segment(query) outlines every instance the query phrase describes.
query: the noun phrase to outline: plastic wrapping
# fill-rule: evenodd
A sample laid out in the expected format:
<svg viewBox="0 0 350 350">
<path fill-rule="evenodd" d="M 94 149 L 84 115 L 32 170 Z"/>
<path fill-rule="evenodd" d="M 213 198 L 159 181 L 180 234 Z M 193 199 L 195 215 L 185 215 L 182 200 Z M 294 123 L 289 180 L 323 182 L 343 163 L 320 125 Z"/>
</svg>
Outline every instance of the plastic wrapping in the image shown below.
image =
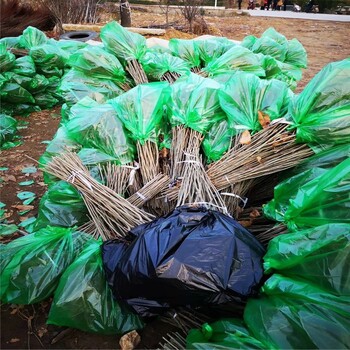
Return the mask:
<svg viewBox="0 0 350 350">
<path fill-rule="evenodd" d="M 17 239 L 1 247 L 1 262 L 0 266 L 1 280 L 1 300 L 6 303 L 27 304 L 31 304 L 39 302 L 47 298 L 52 295 L 58 284 L 61 275 L 79 253 L 85 244 L 91 237 L 85 234 L 68 229 L 49 226 L 37 232 Z"/>
<path fill-rule="evenodd" d="M 181 59 L 182 58 L 175 57 L 167 53 L 163 53 L 147 52 L 142 59 L 142 65 L 147 75 L 148 76 L 154 79 L 160 80 L 164 74 L 168 72 L 175 73 L 181 76 L 184 75 L 188 75 L 190 71 L 190 67 L 188 63 Z"/>
<path fill-rule="evenodd" d="M 175 39 L 170 39 L 169 42 L 169 48 L 174 56 L 176 56 L 182 59 L 186 62 L 188 63 L 191 68 L 198 67 L 200 67 L 200 60 L 199 53 L 195 44 L 195 40 Z"/>
<path fill-rule="evenodd" d="M 72 227 L 76 225 L 79 226 L 88 220 L 87 213 L 87 209 L 83 200 L 83 199 L 77 190 L 70 184 L 64 181 L 60 181 L 51 185 L 50 185 L 47 191 L 43 196 L 40 201 L 37 219 L 35 223 L 34 230 L 36 231 L 47 226 Z"/>
<path fill-rule="evenodd" d="M 52 140 L 51 140 L 42 156 L 39 158 L 39 163 L 43 165 L 47 164 L 53 156 L 56 156 L 62 153 L 66 150 L 72 151 L 74 152 L 78 151 L 81 147 L 81 145 L 72 139 L 68 133 L 67 129 L 63 124 L 58 129 Z"/>
<path fill-rule="evenodd" d="M 284 42 L 279 42 L 275 41 L 272 37 L 262 35 L 262 37 L 256 40 L 254 44 L 251 49 L 254 53 L 262 53 L 266 55 L 269 55 L 275 58 L 280 61 L 284 62 L 286 55 L 288 47 L 288 43 L 286 39 Z"/>
<path fill-rule="evenodd" d="M 25 76 L 32 77 L 36 74 L 36 70 L 35 65 L 33 59 L 29 56 L 25 56 L 18 58 L 15 60 L 13 68 L 10 70 L 14 73 L 16 73 Z"/>
<path fill-rule="evenodd" d="M 81 72 L 71 69 L 62 79 L 58 90 L 61 94 L 68 106 L 70 107 L 85 97 L 89 97 L 98 102 L 99 103 L 103 103 L 110 99 L 115 97 L 123 93 L 123 90 L 116 84 L 112 81 L 108 79 L 99 79 L 91 77 Z"/>
<path fill-rule="evenodd" d="M 29 54 L 32 58 L 36 66 L 39 73 L 43 74 L 48 77 L 53 76 L 61 77 L 64 71 L 63 70 L 69 57 L 69 53 L 59 48 L 60 47 L 53 41 L 39 46 L 35 46 L 30 49 Z"/>
<path fill-rule="evenodd" d="M 234 130 L 230 128 L 227 119 L 222 119 L 224 120 L 214 123 L 208 131 L 202 143 L 202 147 L 205 155 L 207 159 L 208 163 L 219 160 L 225 152 L 227 152 L 231 145 L 232 139 L 234 135 Z"/>
<path fill-rule="evenodd" d="M 125 248 L 125 243 L 116 241 L 105 243 L 103 247 L 103 260 L 108 279 L 116 298 L 126 300 L 140 315 L 147 316 L 159 313 L 170 307 L 185 305 L 195 306 L 202 305 L 215 305 L 231 302 L 242 303 L 249 295 L 254 295 L 262 277 L 262 269 L 261 260 L 265 250 L 253 236 L 233 219 L 218 212 L 199 208 L 179 207 L 167 216 L 159 218 L 150 223 L 138 226 L 130 232 L 136 237 L 131 244 Z"/>
<path fill-rule="evenodd" d="M 48 39 L 44 33 L 38 29 L 34 27 L 29 26 L 24 30 L 22 34 L 19 38 L 19 45 L 23 48 L 29 50 L 34 47 L 37 46 L 45 44 L 48 42 Z"/>
<path fill-rule="evenodd" d="M 320 168 L 313 168 L 284 181 L 275 188 L 274 199 L 264 206 L 264 214 L 268 217 L 286 223 L 290 229 L 294 230 L 302 228 L 313 227 L 330 223 L 350 223 L 349 199 L 350 161 L 349 157 L 335 167 L 327 170 Z"/>
<path fill-rule="evenodd" d="M 312 284 L 329 293 L 340 296 L 345 295 L 350 295 L 350 273 L 348 267 L 350 263 L 350 248 L 349 244 L 350 236 L 350 224 L 328 224 L 310 229 L 291 233 L 278 236 L 269 242 L 267 253 L 264 258 L 264 268 L 267 274 L 276 271 L 291 278 L 303 280 L 306 283 Z"/>
<path fill-rule="evenodd" d="M 249 74 L 242 72 L 237 72 L 225 85 L 219 92 L 219 99 L 221 107 L 226 112 L 231 127 L 238 131 L 249 130 L 256 132 L 262 129 L 258 113 L 261 112 L 268 116 L 269 120 L 273 120 L 282 117 L 286 114 L 291 95 L 293 95 L 286 84 L 277 80 L 261 80 L 253 74 Z"/>
<path fill-rule="evenodd" d="M 124 126 L 129 132 L 130 137 L 134 140 L 138 141 L 142 144 L 148 140 L 156 142 L 159 134 L 159 130 L 164 112 L 164 105 L 166 105 L 170 91 L 169 84 L 165 82 L 153 82 L 155 83 L 142 84 L 137 86 L 125 93 L 109 102 L 113 107 L 119 120 L 121 120 Z"/>
<path fill-rule="evenodd" d="M 339 297 L 328 293 L 308 283 L 284 277 L 275 274 L 263 285 L 263 295 L 258 299 L 249 299 L 244 314 L 244 319 L 252 335 L 262 342 L 266 348 L 283 349 L 348 349 L 350 345 L 349 329 L 350 329 L 349 309 L 350 301 L 348 296 Z"/>
<path fill-rule="evenodd" d="M 81 113 L 76 113 L 75 117 L 65 124 L 69 138 L 74 140 L 85 148 L 94 148 L 103 152 L 115 158 L 121 164 L 125 164 L 133 161 L 134 157 L 134 148 L 123 128 L 122 122 L 118 119 L 117 114 L 110 104 L 99 104 L 89 98 L 79 101 L 81 108 Z M 88 115 L 84 110 L 89 110 Z"/>
<path fill-rule="evenodd" d="M 17 122 L 15 119 L 8 115 L 2 114 L 0 114 L 0 147 L 3 147 L 6 142 L 11 141 L 14 137 L 17 131 Z"/>
<path fill-rule="evenodd" d="M 335 144 L 344 143 L 350 143 L 350 86 L 349 82 L 350 76 L 350 58 L 345 60 L 329 64 L 325 67 L 313 78 L 299 95 L 292 102 L 289 107 L 289 116 L 293 123 L 293 127 L 296 128 L 297 134 L 296 133 L 298 142 L 321 143 Z"/>
<path fill-rule="evenodd" d="M 208 349 L 206 350 L 215 349 L 244 349 L 248 350 L 253 349 L 265 349 L 270 348 L 250 335 L 249 331 L 243 321 L 236 319 L 223 319 L 208 325 L 210 324 L 204 324 L 201 329 L 195 329 L 190 331 L 186 339 L 187 349 Z"/>
<path fill-rule="evenodd" d="M 94 46 L 92 47 L 88 47 L 78 51 L 71 55 L 69 59 L 67 64 L 77 70 L 83 72 L 89 76 L 97 78 L 105 79 L 109 79 L 116 80 L 121 82 L 125 80 L 125 72 L 121 64 L 117 58 L 102 48 Z"/>
<path fill-rule="evenodd" d="M 195 40 L 194 45 L 199 56 L 201 61 L 201 65 L 204 66 L 208 65 L 212 61 L 216 59 L 222 55 L 231 48 L 236 45 L 236 44 L 224 37 L 213 37 L 213 38 L 201 40 Z"/>
<path fill-rule="evenodd" d="M 205 134 L 213 124 L 226 118 L 226 116 L 219 104 L 219 99 L 218 95 L 221 85 L 213 80 L 207 78 L 203 78 L 195 74 L 191 74 L 189 77 L 178 79 L 175 83 L 171 85 L 171 95 L 170 118 L 171 126 L 182 125 Z"/>
<path fill-rule="evenodd" d="M 265 77 L 265 71 L 262 67 L 258 56 L 249 50 L 243 47 L 237 45 L 233 47 L 226 52 L 221 56 L 209 63 L 207 67 L 203 68 L 203 72 L 207 73 L 210 76 L 214 76 L 221 73 L 225 73 L 234 70 L 239 70 L 251 73 L 256 75 L 260 77 Z"/>
<path fill-rule="evenodd" d="M 115 55 L 115 56 L 124 61 L 134 60 L 138 60 L 142 58 L 145 53 L 147 49 L 146 40 L 141 34 L 133 33 L 124 28 L 120 25 L 117 22 L 113 21 L 104 26 L 101 30 L 100 37 L 106 48 Z"/>
<path fill-rule="evenodd" d="M 1 73 L 5 72 L 11 69 L 14 65 L 14 63 L 16 59 L 15 55 L 8 51 L 6 45 L 3 43 L 1 43 L 0 46 L 0 69 Z"/>
<path fill-rule="evenodd" d="M 142 328 L 143 324 L 137 315 L 128 310 L 125 306 L 120 304 L 113 299 L 112 293 L 107 283 L 104 275 L 101 254 L 101 241 L 91 240 L 83 251 L 67 269 L 61 278 L 51 307 L 49 317 L 47 323 L 56 325 L 76 328 L 84 331 L 105 334 L 122 334 L 129 331 Z"/>
<path fill-rule="evenodd" d="M 288 41 L 288 47 L 285 58 L 285 63 L 287 63 L 296 67 L 305 68 L 307 67 L 307 54 L 305 49 L 301 43 L 298 40 L 294 38 L 294 39 Z"/>
<path fill-rule="evenodd" d="M 0 93 L 0 97 L 1 101 L 7 102 L 12 104 L 19 103 L 17 104 L 26 103 L 35 103 L 35 101 L 33 97 L 26 89 L 22 88 L 19 84 L 15 83 L 7 82 L 2 87 Z"/>
</svg>

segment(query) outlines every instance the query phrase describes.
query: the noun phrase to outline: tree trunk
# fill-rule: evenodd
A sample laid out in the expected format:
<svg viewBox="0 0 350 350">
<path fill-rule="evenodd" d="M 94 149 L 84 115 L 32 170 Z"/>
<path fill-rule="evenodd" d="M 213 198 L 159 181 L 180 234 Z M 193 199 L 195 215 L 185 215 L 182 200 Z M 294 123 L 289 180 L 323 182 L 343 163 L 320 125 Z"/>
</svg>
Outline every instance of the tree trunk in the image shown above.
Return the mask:
<svg viewBox="0 0 350 350">
<path fill-rule="evenodd" d="M 120 0 L 120 11 L 121 25 L 124 27 L 131 27 L 131 11 L 129 3 L 127 0 Z"/>
</svg>

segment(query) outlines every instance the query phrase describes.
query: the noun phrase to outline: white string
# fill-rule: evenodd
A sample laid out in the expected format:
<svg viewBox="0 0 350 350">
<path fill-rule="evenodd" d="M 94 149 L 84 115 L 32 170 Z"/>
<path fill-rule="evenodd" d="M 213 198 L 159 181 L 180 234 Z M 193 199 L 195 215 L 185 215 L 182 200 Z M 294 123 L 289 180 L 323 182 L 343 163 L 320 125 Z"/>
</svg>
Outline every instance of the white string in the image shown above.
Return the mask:
<svg viewBox="0 0 350 350">
<path fill-rule="evenodd" d="M 77 171 L 72 171 L 72 174 L 69 176 L 68 176 L 66 181 L 71 183 L 73 184 L 75 180 L 75 178 L 79 178 L 81 182 L 82 181 L 93 193 L 93 188 L 91 184 L 83 175 L 83 171 L 79 170 Z"/>
<path fill-rule="evenodd" d="M 281 118 L 275 119 L 270 122 L 271 125 L 276 124 L 278 123 L 291 125 L 293 123 L 289 121 L 287 121 L 285 117 L 283 117 Z"/>
<path fill-rule="evenodd" d="M 244 209 L 248 201 L 248 198 L 247 197 L 244 199 L 238 195 L 233 193 L 222 192 L 219 194 L 223 195 L 230 196 L 237 198 L 239 198 L 243 203 L 243 209 Z"/>
<path fill-rule="evenodd" d="M 142 194 L 143 193 L 138 192 L 134 193 L 142 199 L 142 200 L 146 200 L 148 198 Z"/>
<path fill-rule="evenodd" d="M 225 207 L 221 207 L 223 206 L 216 205 L 212 203 L 206 202 L 194 202 L 190 203 L 185 203 L 184 205 L 192 206 L 195 205 L 205 205 L 215 207 L 222 210 L 224 212 L 222 213 L 228 214 L 227 208 Z"/>
<path fill-rule="evenodd" d="M 140 168 L 138 163 L 135 162 L 135 167 L 130 166 L 126 166 L 126 165 L 124 166 L 132 169 L 129 176 L 129 182 L 128 186 L 132 186 L 134 183 L 136 175 L 136 171 Z"/>
</svg>

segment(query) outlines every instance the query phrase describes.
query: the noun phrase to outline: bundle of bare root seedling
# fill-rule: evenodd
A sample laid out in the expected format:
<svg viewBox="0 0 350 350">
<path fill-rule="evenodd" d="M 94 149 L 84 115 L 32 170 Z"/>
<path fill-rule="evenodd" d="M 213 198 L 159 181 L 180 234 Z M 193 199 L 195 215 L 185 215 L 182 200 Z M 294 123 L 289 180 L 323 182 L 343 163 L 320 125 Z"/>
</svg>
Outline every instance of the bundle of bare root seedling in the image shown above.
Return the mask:
<svg viewBox="0 0 350 350">
<path fill-rule="evenodd" d="M 75 153 L 67 152 L 59 156 L 54 157 L 44 168 L 46 172 L 70 183 L 81 193 L 91 218 L 95 223 L 98 234 L 104 239 L 110 239 L 126 235 L 128 231 L 140 224 L 151 221 L 154 217 L 150 214 L 133 205 L 110 188 L 96 181 L 90 174 L 88 170 L 82 163 L 79 157 Z"/>
</svg>

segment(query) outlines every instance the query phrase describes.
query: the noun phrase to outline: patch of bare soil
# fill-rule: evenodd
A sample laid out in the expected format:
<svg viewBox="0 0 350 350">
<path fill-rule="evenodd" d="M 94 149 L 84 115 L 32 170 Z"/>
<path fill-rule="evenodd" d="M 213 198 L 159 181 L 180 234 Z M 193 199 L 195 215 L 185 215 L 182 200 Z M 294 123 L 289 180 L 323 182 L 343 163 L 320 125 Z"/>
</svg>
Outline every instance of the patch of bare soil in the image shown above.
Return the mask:
<svg viewBox="0 0 350 350">
<path fill-rule="evenodd" d="M 210 17 L 204 18 L 209 26 L 211 34 L 225 36 L 231 39 L 241 40 L 247 35 L 260 36 L 268 27 L 273 27 L 289 39 L 296 38 L 304 45 L 308 54 L 309 67 L 305 71 L 297 90 L 299 92 L 316 73 L 329 62 L 340 60 L 350 56 L 350 47 L 348 23 L 270 18 L 260 18 L 236 15 L 228 18 Z M 58 127 L 60 108 L 56 106 L 54 110 L 32 113 L 28 118 L 17 118 L 29 122 L 28 127 L 19 131 L 23 141 L 21 146 L 1 152 L 1 166 L 10 168 L 6 171 L 0 171 L 0 176 L 3 180 L 0 185 L 0 200 L 5 203 L 9 222 L 18 224 L 24 217 L 19 215 L 21 202 L 17 197 L 17 193 L 21 191 L 30 191 L 36 193 L 36 200 L 31 204 L 34 208 L 24 216 L 28 217 L 37 215 L 39 200 L 46 190 L 40 169 L 36 173 L 26 174 L 22 173 L 22 169 L 29 166 L 37 166 L 36 162 L 47 146 L 42 141 L 51 140 Z M 1 348 L 6 349 L 118 349 L 118 337 L 114 336 L 109 337 L 85 333 L 75 330 L 67 330 L 45 324 L 50 304 L 49 300 L 34 306 L 19 307 L 15 305 L 3 305 L 1 309 Z M 170 330 L 170 327 L 159 322 L 152 322 L 141 334 L 142 341 L 138 348 L 155 348 L 163 335 Z M 161 25 L 165 23 L 165 16 L 144 12 L 134 11 L 132 15 L 133 26 Z M 171 28 L 167 32 L 164 38 L 190 38 L 194 36 Z M 18 182 L 34 179 L 34 184 L 22 188 Z M 169 23 L 181 23 L 181 17 L 170 16 Z M 27 159 L 28 155 L 35 160 Z"/>
</svg>

